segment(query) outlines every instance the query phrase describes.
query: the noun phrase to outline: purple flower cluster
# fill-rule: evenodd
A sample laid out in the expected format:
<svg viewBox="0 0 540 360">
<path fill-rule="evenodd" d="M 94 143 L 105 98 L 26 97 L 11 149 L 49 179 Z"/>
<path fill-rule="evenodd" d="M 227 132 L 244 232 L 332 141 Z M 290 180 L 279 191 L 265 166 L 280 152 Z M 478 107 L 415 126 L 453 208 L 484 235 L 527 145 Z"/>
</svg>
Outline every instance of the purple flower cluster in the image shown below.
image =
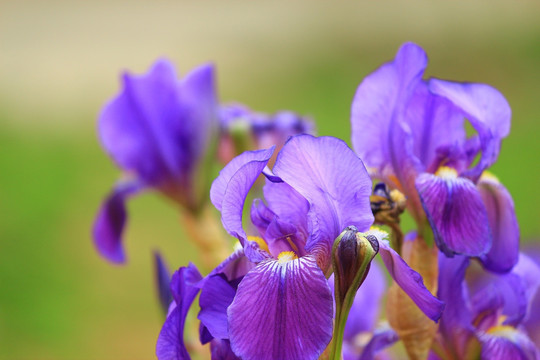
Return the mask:
<svg viewBox="0 0 540 360">
<path fill-rule="evenodd" d="M 353 152 L 344 141 L 331 137 L 315 137 L 312 120 L 284 111 L 269 115 L 258 113 L 240 104 L 219 105 L 215 89 L 213 66 L 205 65 L 178 80 L 170 63 L 161 59 L 143 76 L 124 75 L 122 92 L 107 104 L 99 117 L 99 132 L 104 148 L 129 176 L 117 184 L 100 209 L 94 225 L 94 240 L 99 253 L 113 262 L 125 262 L 121 236 L 126 220 L 125 200 L 143 189 L 153 188 L 181 206 L 181 210 L 197 215 L 210 203 L 221 213 L 221 226 L 237 244 L 229 246 L 231 254 L 204 277 L 194 264 L 178 269 L 168 283 L 168 272 L 160 256 L 156 256 L 160 298 L 168 314 L 157 341 L 156 353 L 159 360 L 190 359 L 189 345 L 184 339 L 188 312 L 198 295 L 199 342 L 210 345 L 211 359 L 363 359 L 391 355 L 385 348 L 404 338 L 402 329 L 392 329 L 388 323 L 378 323 L 381 305 L 387 293 L 385 278 L 376 260 L 359 269 L 352 266 L 364 260 L 361 244 L 373 244 L 395 285 L 401 289 L 435 330 L 429 335 L 424 358 L 447 360 L 468 358 L 499 359 L 537 359 L 540 353 L 526 330 L 531 321 L 532 303 L 540 283 L 540 266 L 519 251 L 519 230 L 511 195 L 487 169 L 496 161 L 503 138 L 509 134 L 511 111 L 506 99 L 489 85 L 422 79 L 428 58 L 420 47 L 409 42 L 401 47 L 393 61 L 382 66 L 362 81 L 353 100 L 351 116 Z M 374 217 L 372 193 L 401 201 L 416 221 L 416 231 L 403 239 L 399 224 L 400 207 L 390 218 Z M 435 269 L 414 269 L 404 260 L 420 256 L 409 243 L 413 239 L 433 249 Z M 227 163 L 210 186 L 210 170 L 217 160 Z M 345 270 L 352 281 L 346 289 L 336 288 Z M 245 201 L 256 195 L 250 206 L 248 224 L 243 224 Z M 377 185 L 373 191 L 372 177 L 384 181 L 390 192 Z M 390 309 L 402 319 L 412 316 L 404 309 Z M 371 226 L 375 223 L 392 228 L 392 234 Z M 423 276 L 434 279 L 435 286 L 425 286 Z M 468 136 L 465 122 L 469 122 L 476 133 Z M 346 323 L 340 324 L 337 314 L 345 314 Z M 347 233 L 347 246 L 336 247 L 343 239 Z"/>
</svg>

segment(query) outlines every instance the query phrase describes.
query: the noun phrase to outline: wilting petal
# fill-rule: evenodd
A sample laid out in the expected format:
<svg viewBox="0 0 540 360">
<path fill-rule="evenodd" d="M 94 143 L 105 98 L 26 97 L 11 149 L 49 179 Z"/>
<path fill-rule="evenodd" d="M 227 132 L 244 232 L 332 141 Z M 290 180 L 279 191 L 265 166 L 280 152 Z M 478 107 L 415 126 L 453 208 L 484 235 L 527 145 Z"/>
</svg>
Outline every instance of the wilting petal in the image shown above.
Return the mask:
<svg viewBox="0 0 540 360">
<path fill-rule="evenodd" d="M 440 252 L 439 257 L 439 282 L 438 297 L 447 304 L 442 315 L 439 330 L 446 343 L 446 347 L 453 349 L 459 355 L 466 347 L 468 342 L 474 338 L 474 329 L 472 326 L 472 313 L 466 300 L 465 273 L 469 264 L 469 259 L 464 256 L 456 256 L 450 259 Z"/>
<path fill-rule="evenodd" d="M 124 183 L 118 183 L 103 203 L 96 217 L 93 228 L 93 233 L 94 243 L 99 253 L 111 262 L 120 263 L 125 262 L 125 255 L 122 243 L 122 234 L 127 220 L 127 216 L 125 203 L 128 197 L 132 196 L 142 189 L 143 185 L 138 182 L 128 182 Z"/>
<path fill-rule="evenodd" d="M 171 293 L 170 286 L 171 277 L 168 268 L 159 252 L 155 251 L 154 254 L 155 283 L 157 287 L 159 301 L 164 312 L 166 315 L 173 298 Z"/>
<path fill-rule="evenodd" d="M 228 310 L 230 340 L 233 351 L 244 360 L 267 360 L 276 359 L 291 360 L 314 359 L 320 355 L 332 337 L 332 297 L 325 276 L 311 256 L 307 256 L 283 263 L 273 260 L 264 261 L 246 275 L 238 287 L 237 295 Z"/>
<path fill-rule="evenodd" d="M 482 359 L 504 359 L 527 360 L 536 360 L 540 354 L 536 346 L 527 336 L 527 335 L 509 326 L 500 326 L 489 331 L 488 333 L 480 335 L 479 338 L 482 344 L 482 351 L 481 353 Z"/>
<path fill-rule="evenodd" d="M 451 256 L 455 253 L 471 256 L 479 256 L 484 254 L 491 248 L 491 235 L 486 211 L 479 192 L 470 180 L 459 177 L 441 177 L 423 172 L 416 180 L 416 186 L 429 222 L 433 230 L 436 243 L 440 250 L 444 252 L 447 256 Z"/>
<path fill-rule="evenodd" d="M 175 300 L 176 306 L 169 314 L 162 328 L 157 341 L 156 348 L 156 354 L 159 360 L 178 360 L 191 359 L 185 347 L 183 337 L 185 319 L 191 305 L 199 290 L 198 283 L 203 279 L 195 265 L 191 264 L 187 267 L 183 267 L 174 273 L 171 283 L 171 291 Z"/>
<path fill-rule="evenodd" d="M 514 208 L 514 204 L 511 196 L 504 186 L 497 181 L 494 177 L 482 176 L 478 184 L 479 191 L 486 209 L 493 239 L 492 246 L 488 253 L 481 257 L 484 267 L 492 271 L 501 272 L 509 272 L 517 262 L 519 255 L 519 243 L 520 235 L 519 228 Z"/>
<path fill-rule="evenodd" d="M 421 275 L 408 266 L 404 260 L 384 241 L 379 241 L 379 252 L 387 269 L 394 280 L 401 288 L 414 302 L 424 314 L 434 321 L 438 321 L 445 306 L 443 302 L 434 297 L 425 286 Z"/>
<path fill-rule="evenodd" d="M 375 359 L 375 355 L 382 350 L 398 341 L 399 338 L 395 331 L 389 329 L 387 330 L 376 331 L 371 339 L 364 349 L 361 356 L 358 360 L 371 360 Z"/>
<path fill-rule="evenodd" d="M 311 237 L 305 246 L 308 252 L 316 245 L 321 242 L 330 249 L 334 240 L 345 227 L 353 225 L 362 230 L 366 230 L 372 224 L 373 220 L 369 199 L 371 192 L 371 181 L 362 162 L 348 147 L 344 141 L 330 137 L 322 137 L 318 138 L 308 135 L 298 135 L 289 140 L 278 155 L 273 171 L 309 202 L 311 207 L 309 211 Z"/>
<path fill-rule="evenodd" d="M 351 110 L 352 142 L 356 153 L 365 161 L 367 166 L 376 168 L 380 171 L 385 166 L 392 165 L 392 154 L 390 148 L 390 133 L 402 114 L 409 99 L 416 85 L 421 81 L 421 77 L 427 64 L 427 57 L 424 51 L 417 45 L 410 43 L 406 43 L 401 47 L 396 55 L 395 60 L 382 66 L 377 70 L 365 78 L 359 86 L 354 97 Z"/>
<path fill-rule="evenodd" d="M 492 87 L 484 84 L 460 83 L 433 79 L 429 80 L 429 87 L 431 92 L 447 99 L 455 105 L 471 123 L 478 132 L 482 146 L 482 153 L 479 162 L 469 171 L 467 175 L 476 180 L 484 170 L 496 161 L 500 147 L 501 140 L 508 135 L 510 128 L 511 110 L 509 104 L 501 93 Z"/>
<path fill-rule="evenodd" d="M 214 338 L 221 339 L 229 339 L 228 331 L 227 308 L 232 302 L 236 292 L 235 288 L 230 284 L 223 275 L 214 275 L 206 280 L 202 288 L 199 302 L 201 310 L 197 318 L 203 323 Z"/>
</svg>

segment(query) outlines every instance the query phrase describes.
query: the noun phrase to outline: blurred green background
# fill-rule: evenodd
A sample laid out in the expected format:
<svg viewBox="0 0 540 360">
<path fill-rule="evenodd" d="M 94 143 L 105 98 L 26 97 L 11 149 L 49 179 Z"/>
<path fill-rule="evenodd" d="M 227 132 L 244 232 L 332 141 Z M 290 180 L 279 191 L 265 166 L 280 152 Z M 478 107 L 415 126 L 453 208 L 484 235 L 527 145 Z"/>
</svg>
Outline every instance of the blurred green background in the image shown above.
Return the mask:
<svg viewBox="0 0 540 360">
<path fill-rule="evenodd" d="M 212 61 L 217 65 L 220 96 L 223 101 L 237 100 L 261 111 L 292 110 L 315 117 L 321 135 L 333 135 L 349 140 L 349 108 L 355 89 L 364 76 L 392 57 L 403 41 L 414 41 L 424 47 L 431 59 L 427 74 L 448 79 L 490 83 L 508 98 L 513 110 L 512 134 L 504 142 L 498 163 L 492 169 L 514 196 L 523 242 L 540 235 L 537 207 L 540 201 L 538 156 L 540 152 L 540 7 L 538 2 L 399 2 L 256 2 L 110 1 L 72 2 L 63 1 L 0 2 L 0 359 L 153 359 L 155 341 L 162 321 L 153 290 L 151 249 L 161 249 L 172 268 L 191 262 L 199 263 L 194 247 L 184 239 L 176 209 L 157 195 L 147 194 L 129 202 L 130 221 L 126 235 L 129 264 L 123 267 L 111 266 L 96 255 L 90 239 L 90 229 L 98 204 L 120 174 L 101 149 L 96 138 L 96 116 L 104 102 L 117 92 L 119 71 L 126 69 L 141 73 L 159 56 L 168 56 L 183 74 L 201 62 Z"/>
</svg>

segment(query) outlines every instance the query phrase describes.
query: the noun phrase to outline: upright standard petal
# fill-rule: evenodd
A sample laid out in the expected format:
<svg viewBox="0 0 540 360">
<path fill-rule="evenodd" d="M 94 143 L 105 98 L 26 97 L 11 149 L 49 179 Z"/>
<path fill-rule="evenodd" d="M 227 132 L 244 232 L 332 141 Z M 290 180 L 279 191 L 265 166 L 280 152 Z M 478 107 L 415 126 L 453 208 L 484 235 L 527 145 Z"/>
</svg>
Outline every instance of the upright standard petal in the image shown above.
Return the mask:
<svg viewBox="0 0 540 360">
<path fill-rule="evenodd" d="M 365 161 L 367 166 L 376 168 L 380 171 L 386 166 L 391 166 L 393 154 L 390 148 L 392 140 L 390 134 L 402 115 L 408 101 L 413 92 L 416 85 L 420 82 L 424 70 L 427 65 L 427 57 L 425 53 L 418 45 L 411 43 L 405 43 L 399 50 L 393 62 L 385 64 L 364 79 L 358 88 L 354 97 L 351 111 L 352 141 L 355 152 Z M 398 152 L 403 149 L 393 149 Z"/>
<path fill-rule="evenodd" d="M 510 271 L 518 261 L 519 255 L 519 244 L 520 234 L 512 197 L 506 189 L 495 177 L 483 175 L 480 180 L 477 186 L 487 211 L 488 218 L 491 229 L 493 240 L 492 246 L 488 253 L 481 257 L 484 267 L 492 271 L 502 273 Z"/>
<path fill-rule="evenodd" d="M 471 256 L 478 256 L 486 254 L 491 247 L 492 239 L 486 210 L 479 192 L 470 180 L 458 177 L 453 169 L 445 168 L 438 172 L 439 176 L 426 173 L 421 174 L 416 181 L 416 186 L 429 222 L 433 230 L 436 243 L 440 250 L 444 252 L 448 257 L 456 253 Z"/>
<path fill-rule="evenodd" d="M 409 296 L 425 315 L 434 321 L 438 321 L 445 307 L 444 303 L 432 295 L 425 286 L 421 275 L 408 266 L 406 262 L 389 246 L 385 240 L 379 240 L 379 252 L 385 265 L 393 279 L 405 293 Z"/>
<path fill-rule="evenodd" d="M 363 163 L 342 140 L 330 137 L 322 137 L 318 138 L 308 135 L 298 135 L 289 140 L 278 155 L 274 169 L 274 173 L 281 178 L 308 201 L 310 205 L 309 214 L 311 236 L 306 245 L 308 253 L 315 246 L 320 243 L 330 249 L 335 238 L 348 226 L 354 225 L 361 230 L 367 230 L 373 221 L 369 198 L 371 194 L 371 182 Z"/>
<path fill-rule="evenodd" d="M 182 267 L 174 274 L 171 283 L 171 289 L 175 302 L 175 307 L 169 314 L 162 328 L 157 341 L 156 348 L 156 355 L 159 360 L 189 360 L 190 357 L 184 343 L 183 336 L 185 320 L 189 309 L 199 290 L 199 282 L 203 279 L 196 267 L 190 263 L 188 267 Z"/>
<path fill-rule="evenodd" d="M 497 159 L 502 138 L 506 137 L 510 130 L 511 110 L 509 104 L 501 93 L 491 86 L 483 84 L 460 83 L 434 79 L 429 80 L 430 91 L 449 100 L 456 108 L 460 110 L 478 132 L 482 146 L 482 152 L 481 157 L 477 164 L 466 174 L 474 180 L 476 180 L 486 168 L 493 164 Z"/>
<path fill-rule="evenodd" d="M 315 359 L 324 351 L 332 336 L 332 296 L 325 277 L 314 258 L 309 255 L 292 261 L 268 260 L 262 262 L 245 276 L 238 288 L 237 295 L 228 310 L 230 342 L 234 353 L 244 360 L 270 360 L 274 359 L 291 360 Z"/>
<path fill-rule="evenodd" d="M 127 220 L 127 216 L 125 203 L 127 199 L 135 194 L 143 188 L 143 185 L 138 182 L 125 182 L 123 183 L 118 183 L 102 205 L 95 220 L 93 228 L 93 233 L 94 243 L 99 253 L 108 260 L 115 263 L 124 263 L 126 259 L 124 250 L 122 244 L 122 234 Z"/>
<path fill-rule="evenodd" d="M 176 75 L 173 65 L 164 59 L 156 62 L 147 74 L 139 76 L 127 74 L 123 76 L 123 89 L 121 93 L 104 107 L 98 122 L 100 138 L 105 149 L 122 168 L 128 171 L 134 171 L 147 183 L 157 185 L 165 178 L 180 171 L 178 165 L 186 160 L 182 158 L 174 160 L 178 150 L 172 150 L 170 134 L 175 132 L 183 125 L 178 121 L 181 117 L 181 107 L 179 102 Z"/>
</svg>

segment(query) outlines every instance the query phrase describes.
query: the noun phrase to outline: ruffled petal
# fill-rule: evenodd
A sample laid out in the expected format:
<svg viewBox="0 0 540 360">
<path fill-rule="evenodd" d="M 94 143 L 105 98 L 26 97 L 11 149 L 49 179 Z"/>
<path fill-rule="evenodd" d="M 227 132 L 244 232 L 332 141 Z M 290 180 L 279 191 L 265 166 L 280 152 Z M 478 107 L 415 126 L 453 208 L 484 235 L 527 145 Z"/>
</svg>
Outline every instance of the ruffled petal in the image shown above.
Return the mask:
<svg viewBox="0 0 540 360">
<path fill-rule="evenodd" d="M 298 135 L 289 140 L 278 155 L 273 172 L 281 178 L 308 201 L 310 205 L 309 215 L 311 236 L 306 245 L 308 252 L 320 243 L 330 249 L 334 240 L 346 226 L 354 225 L 361 230 L 367 230 L 373 221 L 369 198 L 371 194 L 371 181 L 362 162 L 348 147 L 344 141 L 330 137 L 322 137 L 318 138 L 308 135 Z"/>
<path fill-rule="evenodd" d="M 385 265 L 393 279 L 401 288 L 408 295 L 424 314 L 434 321 L 438 321 L 445 307 L 444 303 L 433 296 L 425 286 L 421 275 L 408 266 L 404 260 L 383 240 L 379 240 L 379 252 Z"/>
<path fill-rule="evenodd" d="M 135 181 L 133 182 L 127 182 L 119 183 L 115 186 L 102 205 L 95 219 L 92 232 L 95 246 L 100 254 L 108 260 L 115 263 L 124 263 L 126 260 L 124 249 L 122 245 L 122 238 L 123 232 L 127 219 L 127 215 L 125 202 L 129 197 L 134 195 L 144 187 L 140 182 Z"/>
<path fill-rule="evenodd" d="M 227 308 L 231 304 L 236 293 L 236 289 L 229 283 L 223 275 L 214 275 L 207 279 L 202 288 L 199 303 L 201 310 L 199 313 L 198 318 L 206 327 L 212 336 L 217 339 L 229 339 L 228 331 Z"/>
<path fill-rule="evenodd" d="M 374 72 L 366 77 L 359 86 L 353 99 L 351 112 L 352 140 L 353 146 L 357 154 L 366 162 L 367 166 L 379 169 L 392 163 L 389 145 L 389 135 L 394 124 L 403 111 L 407 101 L 416 85 L 420 80 L 427 63 L 427 57 L 424 51 L 417 45 L 410 43 L 406 43 L 400 48 L 393 61 L 382 66 Z"/>
<path fill-rule="evenodd" d="M 175 302 L 176 306 L 169 314 L 162 328 L 157 341 L 156 348 L 156 355 L 159 360 L 180 360 L 191 359 L 184 344 L 183 336 L 185 320 L 189 309 L 199 290 L 199 282 L 203 279 L 196 267 L 190 263 L 188 267 L 183 267 L 174 273 L 171 282 L 171 289 Z"/>
<path fill-rule="evenodd" d="M 213 182 L 210 192 L 210 198 L 212 203 L 218 210 L 222 211 L 224 201 L 227 188 L 229 184 L 237 172 L 248 175 L 248 169 L 252 170 L 249 175 L 251 179 L 256 179 L 264 168 L 271 157 L 274 149 L 273 147 L 267 150 L 248 151 L 236 157 L 221 170 L 218 177 Z M 247 194 L 251 185 L 250 185 L 245 189 L 241 189 Z M 247 166 L 250 164 L 260 164 L 253 169 L 253 165 Z M 252 171 L 259 169 L 257 168 L 262 165 L 262 169 L 259 171 Z"/>
<path fill-rule="evenodd" d="M 491 234 L 486 210 L 479 192 L 470 180 L 459 177 L 441 177 L 423 172 L 416 180 L 416 186 L 429 222 L 433 230 L 436 243 L 440 250 L 444 252 L 448 257 L 456 253 L 471 256 L 479 256 L 484 254 L 491 248 Z"/>
<path fill-rule="evenodd" d="M 281 263 L 272 259 L 262 262 L 245 276 L 238 288 L 237 295 L 228 310 L 230 342 L 234 353 L 245 360 L 268 360 L 275 359 L 292 360 L 315 359 L 324 351 L 332 336 L 332 296 L 325 277 L 312 256 L 306 256 L 301 258 Z"/>
<path fill-rule="evenodd" d="M 484 84 L 462 83 L 453 82 L 435 79 L 430 79 L 429 84 L 430 92 L 443 97 L 450 101 L 471 123 L 478 133 L 482 147 L 482 153 L 479 162 L 466 174 L 476 180 L 484 170 L 496 161 L 500 148 L 501 140 L 508 135 L 510 128 L 511 110 L 509 104 L 501 93 L 494 88 Z"/>
<path fill-rule="evenodd" d="M 488 253 L 480 258 L 485 268 L 489 270 L 501 273 L 510 271 L 517 262 L 519 255 L 519 246 L 520 232 L 514 208 L 514 204 L 511 196 L 504 186 L 498 182 L 498 180 L 492 177 L 482 176 L 477 186 L 487 211 L 488 218 L 491 229 L 493 241 L 492 246 Z"/>
</svg>

